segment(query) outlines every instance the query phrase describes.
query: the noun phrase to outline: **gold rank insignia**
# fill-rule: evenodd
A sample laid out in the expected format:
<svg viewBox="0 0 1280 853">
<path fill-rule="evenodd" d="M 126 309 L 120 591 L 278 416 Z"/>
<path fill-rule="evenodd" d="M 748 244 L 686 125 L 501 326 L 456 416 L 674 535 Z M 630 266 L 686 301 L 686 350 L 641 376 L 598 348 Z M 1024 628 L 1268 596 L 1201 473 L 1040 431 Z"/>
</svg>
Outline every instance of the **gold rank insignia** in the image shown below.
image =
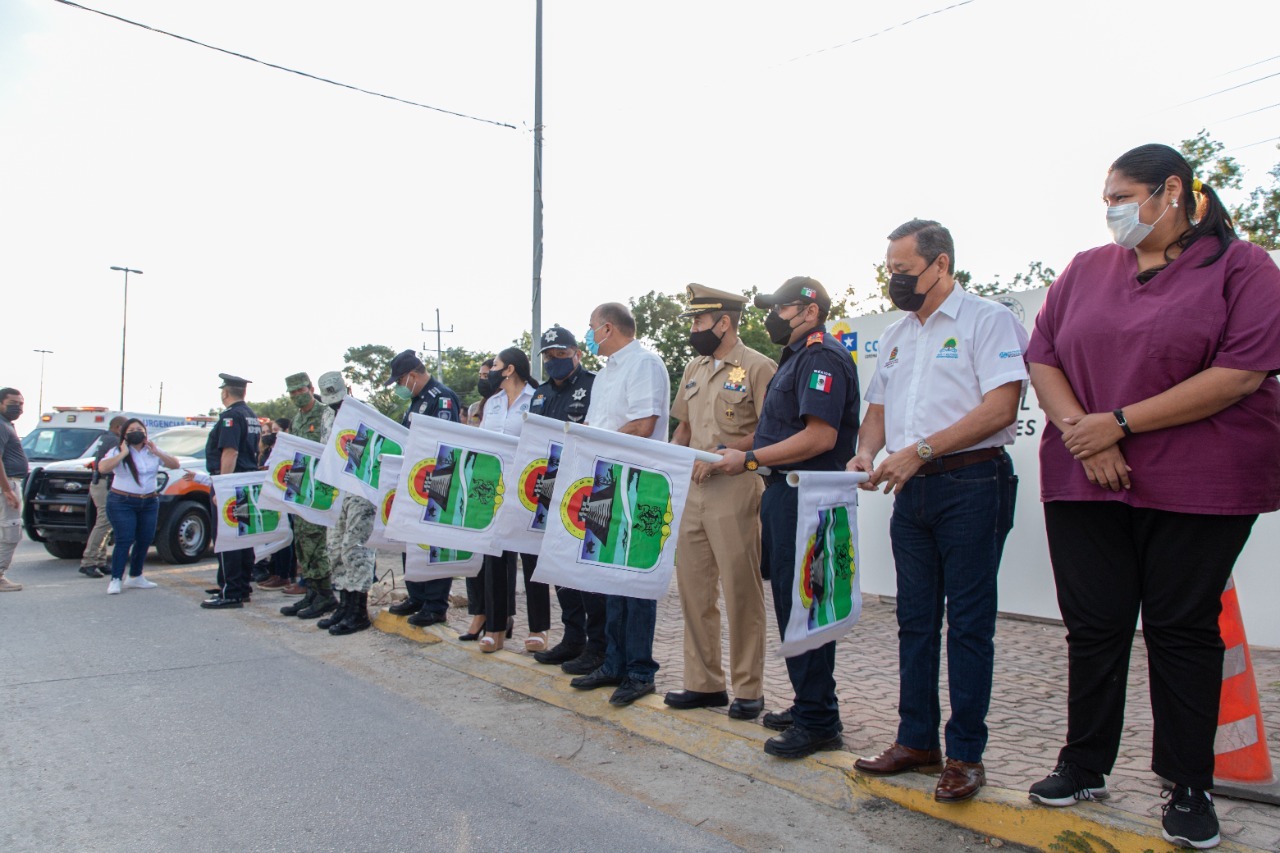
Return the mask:
<svg viewBox="0 0 1280 853">
<path fill-rule="evenodd" d="M 728 371 L 728 381 L 735 384 L 740 384 L 746 379 L 746 372 L 744 368 L 740 366 L 735 366 Z"/>
<path fill-rule="evenodd" d="M 733 408 L 727 408 L 725 413 L 726 418 L 731 420 L 735 418 L 735 414 Z"/>
</svg>

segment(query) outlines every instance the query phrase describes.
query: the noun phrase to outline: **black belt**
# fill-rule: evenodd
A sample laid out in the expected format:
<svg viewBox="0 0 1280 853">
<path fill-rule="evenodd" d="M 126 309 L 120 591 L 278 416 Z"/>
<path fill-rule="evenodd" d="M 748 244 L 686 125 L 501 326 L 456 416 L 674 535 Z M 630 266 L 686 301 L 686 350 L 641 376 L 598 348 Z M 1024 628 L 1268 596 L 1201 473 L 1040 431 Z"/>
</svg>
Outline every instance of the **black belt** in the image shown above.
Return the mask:
<svg viewBox="0 0 1280 853">
<path fill-rule="evenodd" d="M 125 497 L 146 499 L 149 498 L 157 497 L 158 493 L 153 491 L 153 492 L 145 494 L 137 494 L 115 489 L 110 487 L 109 492 L 118 495 Z"/>
<path fill-rule="evenodd" d="M 781 471 L 773 468 L 770 473 L 763 476 L 766 487 L 785 482 L 790 471 Z"/>
<path fill-rule="evenodd" d="M 919 470 L 915 476 L 929 476 L 949 472 L 975 464 L 997 458 L 1005 452 L 1003 447 L 991 447 L 943 456 L 925 463 Z"/>
</svg>

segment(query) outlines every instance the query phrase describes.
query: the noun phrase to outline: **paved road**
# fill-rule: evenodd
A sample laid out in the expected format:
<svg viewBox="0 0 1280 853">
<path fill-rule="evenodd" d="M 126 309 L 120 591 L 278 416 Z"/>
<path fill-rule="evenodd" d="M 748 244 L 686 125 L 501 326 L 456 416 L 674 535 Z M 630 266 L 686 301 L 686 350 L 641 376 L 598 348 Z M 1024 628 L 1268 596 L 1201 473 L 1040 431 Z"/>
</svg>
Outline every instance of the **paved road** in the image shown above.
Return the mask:
<svg viewBox="0 0 1280 853">
<path fill-rule="evenodd" d="M 958 849 L 974 846 L 974 835 L 888 806 L 848 816 L 670 750 L 430 663 L 410 643 L 372 631 L 340 640 L 273 613 L 282 597 L 263 598 L 243 611 L 202 611 L 195 605 L 212 574 L 208 565 L 176 569 L 156 563 L 148 571 L 162 588 L 107 597 L 104 582 L 82 579 L 70 561 L 55 561 L 30 542 L 23 545 L 11 576 L 27 589 L 0 597 L 0 846 L 7 850 L 114 850 L 609 850 L 831 849 L 889 850 Z"/>
</svg>

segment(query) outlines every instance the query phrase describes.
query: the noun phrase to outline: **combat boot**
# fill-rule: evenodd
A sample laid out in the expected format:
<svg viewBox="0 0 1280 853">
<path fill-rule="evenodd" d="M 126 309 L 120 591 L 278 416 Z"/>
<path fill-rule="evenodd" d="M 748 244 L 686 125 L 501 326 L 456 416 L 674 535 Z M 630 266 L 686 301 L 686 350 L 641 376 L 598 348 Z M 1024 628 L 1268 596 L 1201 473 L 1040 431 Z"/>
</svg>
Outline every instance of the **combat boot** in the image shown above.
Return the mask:
<svg viewBox="0 0 1280 853">
<path fill-rule="evenodd" d="M 367 606 L 368 592 L 350 592 L 349 597 L 349 604 L 346 617 L 339 623 L 329 628 L 329 634 L 337 636 L 354 633 L 368 629 L 372 624 L 369 618 Z"/>
<path fill-rule="evenodd" d="M 309 607 L 315 603 L 316 592 L 314 588 L 308 587 L 303 598 L 280 608 L 280 614 L 287 616 L 297 616 L 299 612 Z"/>
<path fill-rule="evenodd" d="M 316 619 L 333 610 L 337 607 L 337 601 L 330 590 L 317 590 L 315 598 L 309 607 L 299 611 L 296 615 L 302 619 Z"/>
<path fill-rule="evenodd" d="M 316 627 L 319 629 L 327 629 L 340 623 L 345 617 L 348 611 L 350 604 L 350 599 L 352 594 L 345 590 L 338 590 L 339 602 L 338 607 L 331 613 L 318 621 Z"/>
</svg>

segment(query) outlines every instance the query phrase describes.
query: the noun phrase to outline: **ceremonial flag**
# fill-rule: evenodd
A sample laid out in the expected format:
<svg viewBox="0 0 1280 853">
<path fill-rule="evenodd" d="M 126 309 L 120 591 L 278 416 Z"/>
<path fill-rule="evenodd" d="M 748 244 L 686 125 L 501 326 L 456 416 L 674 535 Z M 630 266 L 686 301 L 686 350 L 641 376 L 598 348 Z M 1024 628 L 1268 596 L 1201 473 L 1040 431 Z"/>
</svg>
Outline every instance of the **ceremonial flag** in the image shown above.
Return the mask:
<svg viewBox="0 0 1280 853">
<path fill-rule="evenodd" d="M 408 430 L 365 404 L 346 396 L 334 420 L 327 443 L 314 473 L 320 481 L 331 484 L 342 490 L 357 494 L 375 503 L 379 500 L 382 482 L 381 466 L 383 458 L 388 455 L 401 455 L 408 436 Z"/>
<path fill-rule="evenodd" d="M 292 547 L 293 541 L 293 534 L 291 526 L 287 522 L 283 525 L 284 531 L 284 536 L 254 546 L 254 561 L 259 562 L 288 547 Z"/>
<path fill-rule="evenodd" d="M 526 413 L 522 429 L 514 455 L 514 464 L 506 467 L 504 473 L 504 498 L 495 521 L 495 537 L 505 550 L 528 554 L 540 554 L 548 521 L 552 516 L 551 501 L 566 435 L 563 422 L 541 416 Z"/>
<path fill-rule="evenodd" d="M 383 456 L 381 476 L 383 484 L 389 486 L 375 504 L 375 514 L 372 532 L 366 543 L 366 547 L 401 552 L 405 550 L 405 543 L 388 540 L 386 536 L 386 526 L 397 491 L 396 486 L 403 461 L 402 456 Z"/>
<path fill-rule="evenodd" d="M 849 631 L 859 619 L 862 606 L 858 568 L 857 535 L 857 484 L 866 481 L 866 473 L 792 471 L 787 476 L 788 485 L 798 489 L 795 566 L 790 619 L 783 632 L 780 652 L 783 657 L 792 657 L 837 640 Z"/>
<path fill-rule="evenodd" d="M 265 470 L 210 477 L 213 491 L 215 538 L 214 549 L 217 553 L 248 548 L 281 538 L 288 526 L 278 511 L 262 509 L 258 503 L 266 474 Z"/>
<path fill-rule="evenodd" d="M 475 577 L 481 569 L 484 555 L 477 553 L 438 548 L 427 545 L 410 544 L 406 546 L 405 581 L 422 582 L 444 578 L 461 577 Z"/>
<path fill-rule="evenodd" d="M 501 554 L 506 547 L 495 539 L 493 520 L 504 498 L 503 470 L 512 464 L 518 440 L 513 436 L 414 414 L 412 418 L 403 461 L 396 487 L 399 498 L 393 502 L 385 533 L 390 540 L 483 554 Z"/>
<path fill-rule="evenodd" d="M 534 579 L 582 590 L 656 600 L 666 593 L 673 569 L 678 530 L 676 520 L 684 510 L 693 464 L 700 454 L 686 447 L 570 423 L 560 458 L 544 541 Z"/>
<path fill-rule="evenodd" d="M 315 470 L 325 447 L 322 443 L 280 432 L 276 438 L 276 443 L 267 461 L 267 477 L 261 493 L 261 504 L 264 508 L 292 514 L 318 525 L 329 527 L 336 523 L 340 513 L 342 496 L 334 486 L 316 479 Z"/>
</svg>

